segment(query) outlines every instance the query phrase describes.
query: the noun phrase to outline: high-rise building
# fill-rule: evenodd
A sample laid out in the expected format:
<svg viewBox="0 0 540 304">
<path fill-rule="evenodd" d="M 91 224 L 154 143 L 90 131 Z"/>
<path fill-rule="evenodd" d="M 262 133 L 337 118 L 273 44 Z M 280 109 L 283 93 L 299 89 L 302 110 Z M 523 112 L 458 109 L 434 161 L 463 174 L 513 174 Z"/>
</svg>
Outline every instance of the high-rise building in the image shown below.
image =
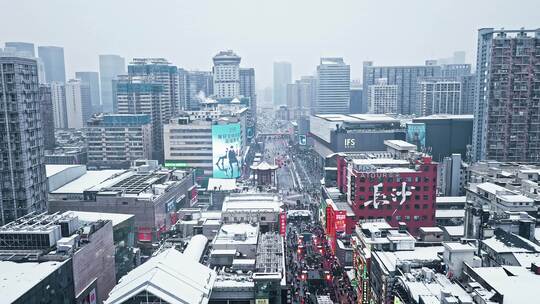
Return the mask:
<svg viewBox="0 0 540 304">
<path fill-rule="evenodd" d="M 223 98 L 237 98 L 240 94 L 240 70 L 239 66 L 241 58 L 231 50 L 221 51 L 216 55 L 213 58 L 214 93 L 218 99 Z"/>
<path fill-rule="evenodd" d="M 151 159 L 152 143 L 151 132 L 152 134 L 151 117 L 147 114 L 105 114 L 101 113 L 92 117 L 88 122 L 86 130 L 86 134 L 88 145 L 88 161 L 87 166 L 91 168 L 108 169 L 128 169 L 133 161 L 141 159 Z"/>
<path fill-rule="evenodd" d="M 65 64 L 64 57 L 64 50 L 62 47 L 52 46 L 38 46 L 38 56 L 42 61 L 44 66 L 45 74 L 45 78 L 48 83 L 55 82 L 65 82 L 66 80 Z"/>
<path fill-rule="evenodd" d="M 286 97 L 287 104 L 287 108 L 290 113 L 290 116 L 295 120 L 302 116 L 306 115 L 310 115 L 314 106 L 316 102 L 316 98 L 317 82 L 315 77 L 311 76 L 302 76 L 301 79 L 297 80 L 293 83 L 287 85 L 287 99 Z"/>
<path fill-rule="evenodd" d="M 162 95 L 164 86 L 148 76 L 138 76 L 124 75 L 119 77 L 116 84 L 116 93 L 118 105 L 118 114 L 146 114 L 150 116 L 152 127 L 152 158 L 163 163 L 163 124 L 169 121 L 171 117 L 171 108 L 169 102 L 161 102 L 165 99 Z"/>
<path fill-rule="evenodd" d="M 441 76 L 441 67 L 436 65 L 414 66 L 374 66 L 372 62 L 364 62 L 363 71 L 363 97 L 366 101 L 368 97 L 368 90 L 369 86 L 374 85 L 377 79 L 386 78 L 389 85 L 398 85 L 398 96 L 397 98 L 398 106 L 397 110 L 399 114 L 415 114 L 419 108 L 416 104 L 417 98 L 417 81 L 419 77 Z"/>
<path fill-rule="evenodd" d="M 350 94 L 350 98 L 349 113 L 352 114 L 358 114 L 367 113 L 367 105 L 364 104 L 366 103 L 363 99 L 363 89 L 362 84 L 358 81 L 352 81 L 351 84 Z"/>
<path fill-rule="evenodd" d="M 420 108 L 418 112 L 423 116 L 435 114 L 456 114 L 454 115 L 464 114 L 465 107 L 462 98 L 462 83 L 458 77 L 429 77 L 427 78 L 420 78 L 418 81 L 418 100 L 417 104 Z"/>
<path fill-rule="evenodd" d="M 24 53 L 28 57 L 35 57 L 35 48 L 33 43 L 23 42 L 6 42 L 5 45 L 6 48 L 14 48 L 17 52 Z"/>
<path fill-rule="evenodd" d="M 398 103 L 397 101 L 398 87 L 397 85 L 390 85 L 386 78 L 381 78 L 376 80 L 375 84 L 368 86 L 368 98 L 367 102 L 369 106 L 369 112 L 375 114 L 384 114 L 397 113 Z"/>
<path fill-rule="evenodd" d="M 240 68 L 240 95 L 246 97 L 250 98 L 250 109 L 251 113 L 256 113 L 257 102 L 256 98 L 255 77 L 255 68 Z"/>
<path fill-rule="evenodd" d="M 32 59 L 15 57 L 0 57 L 0 108 L 2 108 L 0 119 L 0 157 L 0 224 L 5 224 L 30 212 L 43 212 L 47 210 L 47 182 L 44 161 L 43 132 L 41 117 L 41 106 L 39 98 L 39 86 L 37 66 L 36 61 Z"/>
<path fill-rule="evenodd" d="M 287 104 L 287 85 L 292 83 L 292 70 L 290 62 L 274 62 L 273 67 L 273 105 L 278 106 Z"/>
<path fill-rule="evenodd" d="M 162 107 L 170 108 L 170 113 L 177 113 L 181 108 L 179 93 L 178 72 L 178 68 L 170 64 L 165 58 L 134 58 L 132 62 L 128 66 L 128 74 L 133 77 L 133 76 L 146 77 L 150 79 L 155 83 L 162 85 L 161 100 Z"/>
<path fill-rule="evenodd" d="M 76 79 L 71 79 L 66 83 L 65 88 L 66 120 L 67 128 L 82 129 L 90 118 L 92 113 L 91 111 L 90 90 L 89 86 Z"/>
<path fill-rule="evenodd" d="M 81 80 L 82 83 L 88 86 L 90 90 L 91 112 L 93 113 L 97 113 L 101 112 L 101 108 L 99 78 L 99 74 L 96 72 L 75 72 L 75 78 Z"/>
<path fill-rule="evenodd" d="M 183 105 L 183 109 L 189 111 L 200 110 L 200 101 L 208 96 L 213 95 L 213 76 L 211 71 L 187 71 L 179 69 L 180 94 L 181 104 Z"/>
<path fill-rule="evenodd" d="M 60 129 L 67 128 L 67 118 L 66 105 L 65 84 L 60 82 L 50 82 L 51 91 L 51 95 L 53 111 L 54 124 L 55 128 Z"/>
<path fill-rule="evenodd" d="M 461 83 L 461 98 L 463 107 L 462 114 L 473 114 L 474 108 L 475 97 L 476 89 L 476 74 L 472 74 L 460 77 Z"/>
<path fill-rule="evenodd" d="M 41 106 L 41 117 L 43 134 L 44 148 L 46 150 L 53 150 L 55 146 L 55 130 L 54 119 L 53 106 L 51 92 L 51 87 L 47 85 L 39 85 L 39 99 Z"/>
<path fill-rule="evenodd" d="M 495 30 L 491 28 L 479 29 L 478 38 L 476 81 L 476 97 L 474 113 L 473 142 L 473 159 L 521 162 L 540 162 L 540 91 L 537 86 L 540 81 L 540 70 L 537 63 L 540 62 L 540 29 L 532 30 Z"/>
<path fill-rule="evenodd" d="M 115 86 L 112 82 L 120 75 L 126 74 L 125 62 L 124 58 L 118 55 L 99 55 L 99 68 L 101 95 L 101 99 L 102 111 L 108 113 L 115 113 L 116 109 L 114 91 Z"/>
<path fill-rule="evenodd" d="M 315 113 L 318 114 L 347 114 L 349 110 L 350 94 L 350 66 L 344 63 L 343 58 L 321 58 L 320 64 L 317 68 L 317 78 L 318 82 L 317 87 L 317 99 Z"/>
</svg>

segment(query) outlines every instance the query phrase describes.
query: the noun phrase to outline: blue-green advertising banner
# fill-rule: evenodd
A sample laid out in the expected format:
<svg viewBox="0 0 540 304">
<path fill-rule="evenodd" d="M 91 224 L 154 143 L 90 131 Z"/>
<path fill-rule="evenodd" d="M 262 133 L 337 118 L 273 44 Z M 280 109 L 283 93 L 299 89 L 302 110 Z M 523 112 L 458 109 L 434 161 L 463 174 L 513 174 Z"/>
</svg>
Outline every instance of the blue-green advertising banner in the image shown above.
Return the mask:
<svg viewBox="0 0 540 304">
<path fill-rule="evenodd" d="M 406 141 L 409 143 L 416 145 L 418 150 L 420 151 L 425 148 L 425 138 L 426 132 L 425 128 L 426 128 L 424 123 L 407 123 L 407 130 Z"/>
<path fill-rule="evenodd" d="M 212 138 L 213 160 L 213 178 L 238 178 L 241 174 L 241 129 L 240 124 L 236 123 L 231 124 L 217 125 L 212 125 Z"/>
</svg>

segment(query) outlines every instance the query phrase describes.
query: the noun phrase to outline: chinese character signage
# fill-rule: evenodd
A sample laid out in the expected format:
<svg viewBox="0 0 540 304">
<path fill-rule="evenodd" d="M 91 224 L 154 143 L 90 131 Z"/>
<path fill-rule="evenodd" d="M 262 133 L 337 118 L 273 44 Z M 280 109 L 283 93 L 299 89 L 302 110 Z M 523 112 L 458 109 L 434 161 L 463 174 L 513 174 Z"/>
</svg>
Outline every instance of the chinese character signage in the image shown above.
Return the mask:
<svg viewBox="0 0 540 304">
<path fill-rule="evenodd" d="M 231 124 L 219 125 L 212 125 L 212 138 L 213 160 L 213 178 L 236 178 L 240 177 L 241 171 L 241 131 L 240 124 L 236 123 Z"/>
<path fill-rule="evenodd" d="M 281 212 L 279 216 L 279 220 L 280 234 L 283 236 L 285 236 L 286 232 L 286 224 L 287 226 L 286 219 L 286 212 Z"/>
<path fill-rule="evenodd" d="M 401 205 L 405 203 L 408 197 L 412 195 L 411 191 L 407 190 L 407 186 L 406 182 L 402 182 L 401 187 L 399 188 L 392 188 L 392 192 L 388 195 L 382 193 L 383 189 L 383 183 L 380 183 L 373 186 L 373 199 L 368 201 L 364 202 L 364 206 L 373 205 L 374 210 L 375 209 L 379 208 L 379 205 L 387 205 L 393 202 L 397 202 Z M 413 190 L 416 188 L 412 185 L 409 190 Z"/>
</svg>

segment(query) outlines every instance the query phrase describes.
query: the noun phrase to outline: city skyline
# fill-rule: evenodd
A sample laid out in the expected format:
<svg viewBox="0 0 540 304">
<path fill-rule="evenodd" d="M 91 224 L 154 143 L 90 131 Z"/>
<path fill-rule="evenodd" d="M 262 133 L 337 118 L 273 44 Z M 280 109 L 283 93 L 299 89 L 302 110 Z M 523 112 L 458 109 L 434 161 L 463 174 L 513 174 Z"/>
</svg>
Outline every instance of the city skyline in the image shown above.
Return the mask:
<svg viewBox="0 0 540 304">
<path fill-rule="evenodd" d="M 77 70 L 98 71 L 98 54 L 119 54 L 128 61 L 135 57 L 162 57 L 187 70 L 209 70 L 212 65 L 211 57 L 220 50 L 231 49 L 244 58 L 244 65 L 253 67 L 258 71 L 257 86 L 261 88 L 272 85 L 272 66 L 274 61 L 288 61 L 293 63 L 293 79 L 314 74 L 320 57 L 343 57 L 351 66 L 351 79 L 360 79 L 362 75 L 362 62 L 371 60 L 383 65 L 418 65 L 429 59 L 449 57 L 455 51 L 466 51 L 466 63 L 474 63 L 476 48 L 477 30 L 482 27 L 535 28 L 535 1 L 523 1 L 520 6 L 504 1 L 487 1 L 439 3 L 426 3 L 419 1 L 403 3 L 362 3 L 350 1 L 342 2 L 340 18 L 328 18 L 325 3 L 321 1 L 310 1 L 307 7 L 303 1 L 296 1 L 285 11 L 275 2 L 252 3 L 248 1 L 238 1 L 233 4 L 210 1 L 198 1 L 194 3 L 166 3 L 171 7 L 157 16 L 147 14 L 136 5 L 127 6 L 121 2 L 94 1 L 90 4 L 66 4 L 61 1 L 10 3 L 13 12 L 1 20 L 0 36 L 6 41 L 33 42 L 36 46 L 53 45 L 64 47 L 67 77 L 71 79 Z M 149 22 L 131 23 L 129 30 L 111 31 L 112 25 L 127 22 L 135 16 L 144 17 Z M 221 19 L 221 14 L 229 16 L 240 9 L 249 13 L 220 23 L 220 29 L 216 31 L 212 22 Z M 23 13 L 31 16 L 34 21 L 32 26 L 9 27 L 9 24 L 17 23 Z M 387 14 L 386 20 L 395 20 L 390 24 L 380 24 L 378 14 Z M 461 16 L 459 24 L 453 22 L 456 12 Z M 169 40 L 173 33 L 179 43 Z M 78 16 L 78 11 L 85 11 L 85 17 Z M 396 33 L 396 23 L 403 34 Z M 395 45 L 400 45 L 399 53 L 395 52 Z M 161 35 L 154 35 L 157 26 Z M 279 17 L 280 24 L 271 21 Z M 377 31 L 373 31 L 373 25 L 377 25 Z M 35 31 L 36 26 L 44 30 Z"/>
</svg>

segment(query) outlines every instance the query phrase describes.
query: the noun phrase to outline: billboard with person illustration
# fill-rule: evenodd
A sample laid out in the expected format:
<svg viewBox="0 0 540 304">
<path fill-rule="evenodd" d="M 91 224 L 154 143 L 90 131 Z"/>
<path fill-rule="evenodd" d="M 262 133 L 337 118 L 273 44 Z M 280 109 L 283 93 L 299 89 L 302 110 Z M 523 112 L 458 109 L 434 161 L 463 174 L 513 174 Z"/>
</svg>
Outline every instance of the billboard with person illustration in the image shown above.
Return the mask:
<svg viewBox="0 0 540 304">
<path fill-rule="evenodd" d="M 426 133 L 426 127 L 424 123 L 407 123 L 407 130 L 406 141 L 412 144 L 416 145 L 418 150 L 422 152 L 425 147 Z"/>
<path fill-rule="evenodd" d="M 213 171 L 213 178 L 238 178 L 241 174 L 241 158 L 242 154 L 241 139 L 241 126 L 237 123 L 233 123 L 229 124 L 220 124 L 212 126 Z"/>
</svg>

